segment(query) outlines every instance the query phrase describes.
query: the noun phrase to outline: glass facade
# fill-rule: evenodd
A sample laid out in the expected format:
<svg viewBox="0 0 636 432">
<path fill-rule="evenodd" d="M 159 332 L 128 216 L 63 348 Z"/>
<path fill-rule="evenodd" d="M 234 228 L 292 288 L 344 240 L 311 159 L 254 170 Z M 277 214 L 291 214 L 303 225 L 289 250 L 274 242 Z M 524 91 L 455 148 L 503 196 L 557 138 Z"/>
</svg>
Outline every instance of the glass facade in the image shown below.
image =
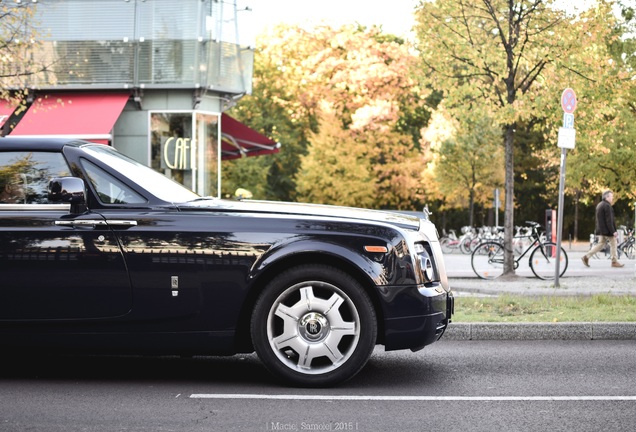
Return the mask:
<svg viewBox="0 0 636 432">
<path fill-rule="evenodd" d="M 0 29 L 0 40 L 16 40 L 14 52 L 20 52 L 21 62 L 0 62 L 0 74 L 4 88 L 17 94 L 28 89 L 23 95 L 28 104 L 45 94 L 68 94 L 125 93 L 131 96 L 113 127 L 112 134 L 115 147 L 181 183 L 201 195 L 220 196 L 221 139 L 220 124 L 223 110 L 227 109 L 225 100 L 234 102 L 252 91 L 253 47 L 239 37 L 239 17 L 241 26 L 249 23 L 250 13 L 248 9 L 237 11 L 237 0 L 48 0 L 4 2 L 0 1 L 3 6 L 24 17 L 16 27 Z M 59 135 L 78 135 L 70 125 L 67 131 L 54 132 Z M 39 123 L 32 134 L 49 134 Z M 13 126 L 23 120 L 22 116 L 13 116 Z M 25 71 L 17 71 L 16 64 L 24 65 Z M 16 38 L 20 34 L 32 37 Z"/>
<path fill-rule="evenodd" d="M 151 136 L 151 167 L 182 184 L 203 196 L 218 196 L 219 172 L 219 159 L 218 155 L 219 137 L 219 115 L 199 112 L 150 112 Z"/>
<path fill-rule="evenodd" d="M 62 89 L 90 87 L 107 88 L 200 88 L 230 93 L 251 93 L 253 61 L 253 49 L 239 44 L 236 4 L 234 0 L 40 0 L 28 7 L 34 8 L 33 24 L 40 43 L 34 46 L 33 60 L 36 68 L 46 66 L 46 71 L 36 73 L 25 83 L 29 87 Z M 25 86 L 24 81 L 15 85 Z"/>
</svg>

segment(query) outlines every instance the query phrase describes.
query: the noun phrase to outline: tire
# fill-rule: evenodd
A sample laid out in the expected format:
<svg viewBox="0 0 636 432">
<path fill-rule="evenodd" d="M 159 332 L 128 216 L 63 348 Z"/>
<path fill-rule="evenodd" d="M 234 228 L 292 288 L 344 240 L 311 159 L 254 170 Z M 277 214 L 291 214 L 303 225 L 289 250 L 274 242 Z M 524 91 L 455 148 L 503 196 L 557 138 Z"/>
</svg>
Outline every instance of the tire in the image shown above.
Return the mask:
<svg viewBox="0 0 636 432">
<path fill-rule="evenodd" d="M 619 249 L 619 259 L 620 257 L 620 252 L 622 249 L 622 251 L 627 259 L 634 259 L 635 255 L 635 249 L 634 244 L 630 244 L 621 249 Z"/>
<path fill-rule="evenodd" d="M 530 267 L 535 276 L 544 280 L 550 280 L 555 278 L 556 268 L 556 243 L 547 242 L 539 245 L 533 250 L 530 256 Z M 559 270 L 559 277 L 563 276 L 568 266 L 568 258 L 565 251 L 561 246 Z"/>
<path fill-rule="evenodd" d="M 258 356 L 272 374 L 294 385 L 312 387 L 324 387 L 339 384 L 354 376 L 364 367 L 375 347 L 377 334 L 377 319 L 371 300 L 359 283 L 345 272 L 326 265 L 304 265 L 289 269 L 272 280 L 265 288 L 255 305 L 251 321 L 251 337 Z"/>
<path fill-rule="evenodd" d="M 452 249 L 450 245 L 450 239 L 447 237 L 443 237 L 445 238 L 440 239 L 440 245 L 444 254 L 450 254 L 452 251 Z"/>
<path fill-rule="evenodd" d="M 482 279 L 492 280 L 502 275 L 504 268 L 504 249 L 502 244 L 494 241 L 487 241 L 477 246 L 471 256 L 471 265 L 476 275 Z"/>
<path fill-rule="evenodd" d="M 484 240 L 481 239 L 477 237 L 475 238 L 473 238 L 469 244 L 468 249 L 469 247 L 469 253 L 473 254 L 472 253 Z"/>
<path fill-rule="evenodd" d="M 472 238 L 466 238 L 462 240 L 461 239 L 459 247 L 462 254 L 471 254 L 470 243 L 471 245 Z"/>
</svg>

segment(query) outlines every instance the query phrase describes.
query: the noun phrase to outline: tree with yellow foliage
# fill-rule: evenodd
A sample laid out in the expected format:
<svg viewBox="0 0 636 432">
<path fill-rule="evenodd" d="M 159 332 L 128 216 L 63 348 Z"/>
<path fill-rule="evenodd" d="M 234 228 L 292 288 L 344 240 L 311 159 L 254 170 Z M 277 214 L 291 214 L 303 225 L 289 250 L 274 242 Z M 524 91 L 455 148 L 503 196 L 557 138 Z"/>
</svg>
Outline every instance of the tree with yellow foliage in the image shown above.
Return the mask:
<svg viewBox="0 0 636 432">
<path fill-rule="evenodd" d="M 413 209 L 422 206 L 423 194 L 420 178 L 423 162 L 418 150 L 420 129 L 427 124 L 429 114 L 426 97 L 430 91 L 421 88 L 412 73 L 418 57 L 402 39 L 380 33 L 380 29 L 346 26 L 337 29 L 321 25 L 310 30 L 293 26 L 280 26 L 258 40 L 262 46 L 255 60 L 259 73 L 255 75 L 254 96 L 244 98 L 237 110 L 240 114 L 254 113 L 262 117 L 258 106 L 270 105 L 280 124 L 295 125 L 297 133 L 305 142 L 294 142 L 291 150 L 298 162 L 291 160 L 281 167 L 297 184 L 295 200 L 351 205 L 351 199 L 361 207 Z M 329 181 L 339 185 L 343 193 L 330 192 Z M 281 153 L 288 151 L 285 137 L 276 137 L 285 147 Z M 365 199 L 369 187 L 373 188 L 372 200 Z M 327 172 L 331 173 L 328 179 L 319 179 Z M 275 155 L 272 161 L 289 156 Z M 324 165 L 327 154 L 331 167 Z M 268 93 L 269 97 L 263 98 L 261 91 Z"/>
</svg>

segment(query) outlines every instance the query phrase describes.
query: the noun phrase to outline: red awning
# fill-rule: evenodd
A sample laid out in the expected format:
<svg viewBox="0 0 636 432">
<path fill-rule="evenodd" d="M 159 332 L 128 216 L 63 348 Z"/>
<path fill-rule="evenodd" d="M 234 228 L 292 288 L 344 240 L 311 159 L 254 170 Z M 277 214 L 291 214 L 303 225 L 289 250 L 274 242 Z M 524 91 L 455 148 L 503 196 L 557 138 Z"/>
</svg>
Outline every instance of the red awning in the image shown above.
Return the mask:
<svg viewBox="0 0 636 432">
<path fill-rule="evenodd" d="M 0 128 L 3 126 L 6 121 L 13 113 L 16 107 L 17 106 L 13 103 L 9 101 L 2 99 L 0 99 Z"/>
<path fill-rule="evenodd" d="M 222 156 L 222 160 L 234 159 L 249 156 L 255 156 L 269 154 L 278 153 L 280 148 L 280 144 L 268 138 L 226 114 L 222 114 L 221 122 L 222 140 L 221 148 Z"/>
<path fill-rule="evenodd" d="M 129 93 L 78 93 L 56 94 L 52 93 L 37 97 L 26 113 L 11 133 L 11 135 L 31 136 L 52 135 L 102 142 L 112 139 L 111 131 L 115 122 L 121 113 L 129 97 Z"/>
</svg>

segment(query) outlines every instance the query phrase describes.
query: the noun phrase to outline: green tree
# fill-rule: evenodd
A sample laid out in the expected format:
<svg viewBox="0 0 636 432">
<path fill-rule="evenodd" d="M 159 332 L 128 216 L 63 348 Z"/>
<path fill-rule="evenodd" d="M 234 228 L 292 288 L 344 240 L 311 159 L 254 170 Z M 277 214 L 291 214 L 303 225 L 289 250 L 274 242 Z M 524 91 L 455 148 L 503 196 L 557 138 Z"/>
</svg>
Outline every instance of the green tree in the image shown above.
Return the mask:
<svg viewBox="0 0 636 432">
<path fill-rule="evenodd" d="M 558 200 L 558 166 L 554 166 L 552 163 L 546 164 L 542 156 L 543 153 L 549 154 L 550 162 L 553 158 L 554 151 L 545 151 L 546 147 L 552 147 L 556 149 L 555 143 L 545 141 L 543 131 L 546 127 L 546 118 L 523 122 L 518 122 L 515 140 L 515 194 L 524 198 L 515 203 L 515 219 L 520 221 L 515 225 L 524 225 L 526 221 L 542 222 L 545 217 L 545 210 L 556 208 Z"/>
<path fill-rule="evenodd" d="M 493 200 L 493 189 L 503 186 L 503 153 L 500 141 L 500 131 L 488 116 L 479 111 L 470 111 L 468 117 L 455 122 L 455 130 L 453 135 L 444 139 L 435 148 L 437 159 L 435 171 L 440 190 L 446 195 L 449 200 L 457 202 L 467 199 L 469 211 L 469 225 L 474 226 L 475 203 L 485 205 Z"/>
<path fill-rule="evenodd" d="M 625 175 L 636 170 L 636 149 L 633 144 L 636 140 L 636 87 L 633 82 L 636 63 L 633 8 L 619 2 L 623 19 L 613 23 L 600 42 L 606 46 L 610 57 L 607 61 L 608 67 L 604 68 L 605 74 L 597 78 L 594 90 L 580 106 L 586 110 L 588 101 L 593 103 L 596 109 L 576 113 L 577 119 L 583 116 L 584 121 L 577 125 L 577 133 L 584 134 L 580 147 L 577 139 L 577 148 L 573 156 L 574 169 L 573 176 L 576 185 L 580 184 L 586 186 L 583 190 L 585 201 L 591 201 L 591 197 L 597 196 L 603 189 L 612 188 L 618 196 L 636 200 L 636 183 L 632 175 Z"/>
<path fill-rule="evenodd" d="M 546 112 L 557 112 L 555 101 L 565 87 L 576 86 L 596 95 L 600 88 L 601 79 L 610 77 L 607 51 L 603 41 L 608 27 L 613 28 L 610 6 L 603 1 L 583 19 L 568 18 L 563 11 L 556 9 L 550 0 L 440 0 L 421 3 L 416 13 L 416 26 L 426 82 L 443 92 L 448 109 L 461 111 L 478 109 L 483 106 L 501 128 L 504 152 L 505 184 L 504 226 L 505 234 L 504 275 L 514 275 L 512 239 L 514 234 L 514 152 L 515 132 L 519 123 L 546 116 Z M 611 87 L 617 84 L 617 79 L 602 84 Z M 596 104 L 596 109 L 605 110 L 607 104 Z"/>
<path fill-rule="evenodd" d="M 574 215 L 572 223 L 574 237 L 579 238 L 579 206 L 588 209 L 584 216 L 589 220 L 582 225 L 589 231 L 593 229 L 593 209 L 600 198 L 601 191 L 610 188 L 616 192 L 618 210 L 628 199 L 632 206 L 632 210 L 624 213 L 633 214 L 633 202 L 636 197 L 636 186 L 630 173 L 636 169 L 636 149 L 633 144 L 636 140 L 636 89 L 633 78 L 636 61 L 634 54 L 634 23 L 633 10 L 620 1 L 616 5 L 611 2 L 599 2 L 596 7 L 582 13 L 574 23 L 579 29 L 581 49 L 577 53 L 561 59 L 565 66 L 578 71 L 588 71 L 581 75 L 575 87 L 578 98 L 578 106 L 575 112 L 576 148 L 568 153 L 566 193 L 571 196 Z M 549 171 L 558 172 L 558 159 L 544 156 L 545 163 L 552 166 Z M 556 128 L 552 128 L 548 134 L 550 140 L 556 143 Z M 549 185 L 556 185 L 558 180 L 545 182 Z M 621 15 L 616 14 L 617 10 L 622 10 Z"/>
</svg>

